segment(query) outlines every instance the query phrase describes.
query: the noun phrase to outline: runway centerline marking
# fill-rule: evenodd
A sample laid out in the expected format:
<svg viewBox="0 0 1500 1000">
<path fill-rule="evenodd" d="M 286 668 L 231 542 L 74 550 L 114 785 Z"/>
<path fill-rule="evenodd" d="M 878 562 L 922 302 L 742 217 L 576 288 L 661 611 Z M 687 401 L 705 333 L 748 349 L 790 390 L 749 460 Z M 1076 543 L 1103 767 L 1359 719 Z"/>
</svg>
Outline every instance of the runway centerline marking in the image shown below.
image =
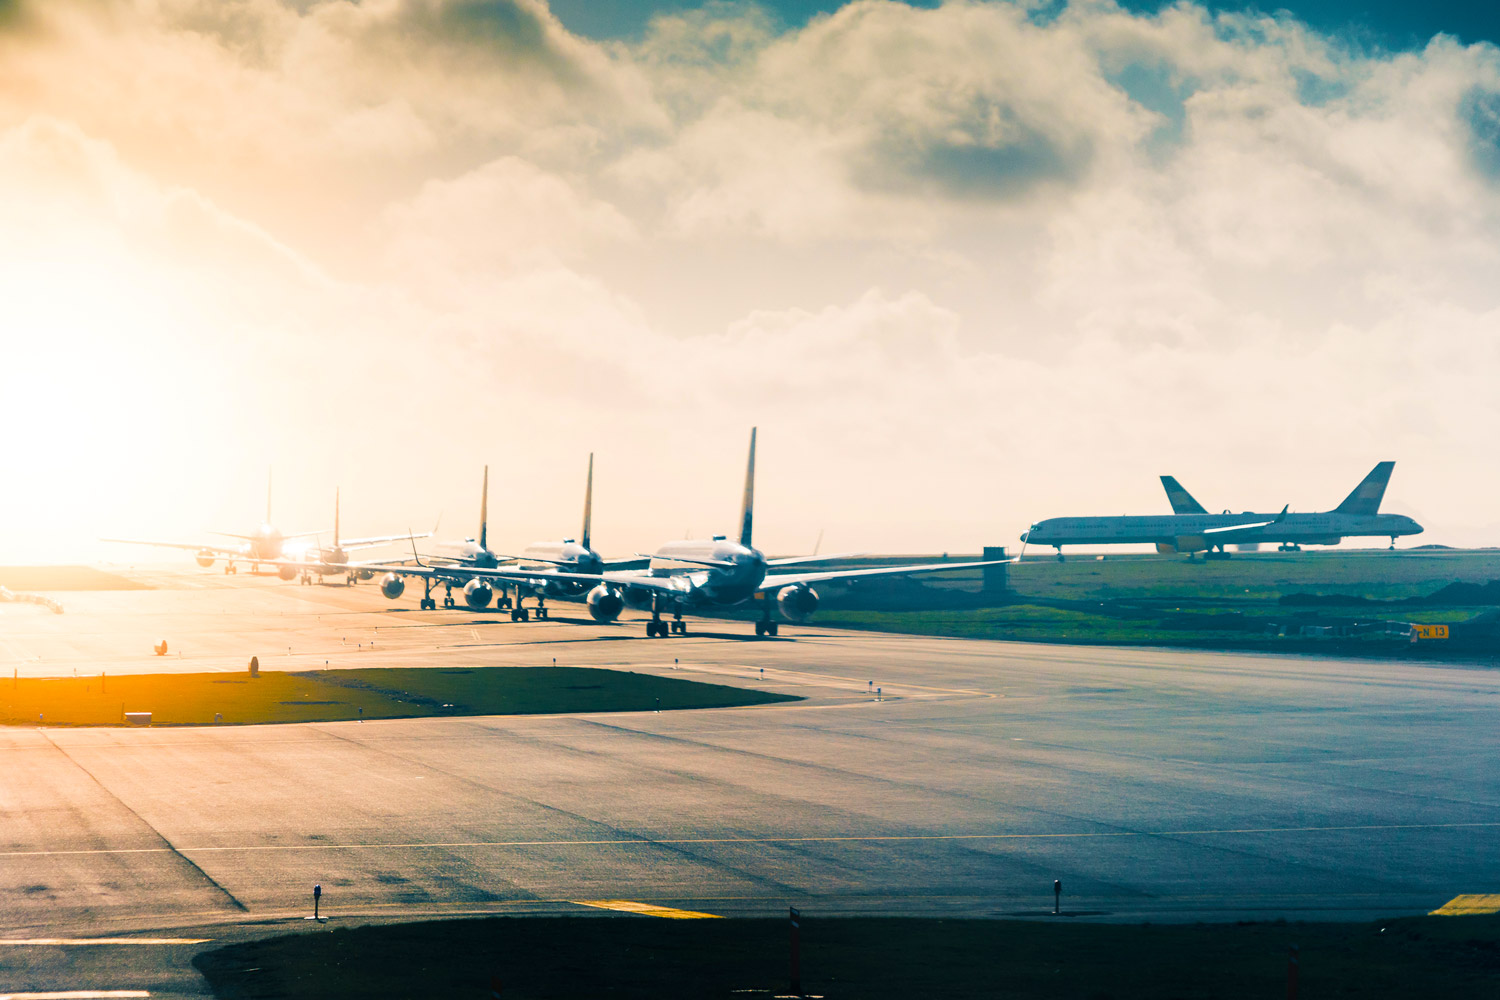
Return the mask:
<svg viewBox="0 0 1500 1000">
<path fill-rule="evenodd" d="M 105 938 L 42 938 L 20 939 L 0 939 L 0 946 L 16 947 L 39 946 L 117 946 L 190 945 L 208 943 L 214 939 L 180 938 L 151 938 L 125 937 Z"/>
<path fill-rule="evenodd" d="M 1500 821 L 1426 824 L 1389 824 L 1235 828 L 1184 830 L 907 835 L 863 835 L 791 837 L 696 838 L 626 838 L 583 840 L 530 840 L 274 845 L 269 844 L 189 847 L 18 851 L 0 852 L 2 858 L 121 855 L 301 851 L 613 846 L 755 845 L 877 842 L 881 843 L 970 842 L 1024 840 L 1105 839 L 1246 835 L 1500 828 Z"/>
<path fill-rule="evenodd" d="M 1500 913 L 1500 892 L 1490 894 L 1461 894 L 1428 915 L 1438 916 L 1485 915 Z"/>
<path fill-rule="evenodd" d="M 669 919 L 722 919 L 720 916 L 703 912 L 687 910 L 628 900 L 570 900 L 578 905 Z"/>
</svg>

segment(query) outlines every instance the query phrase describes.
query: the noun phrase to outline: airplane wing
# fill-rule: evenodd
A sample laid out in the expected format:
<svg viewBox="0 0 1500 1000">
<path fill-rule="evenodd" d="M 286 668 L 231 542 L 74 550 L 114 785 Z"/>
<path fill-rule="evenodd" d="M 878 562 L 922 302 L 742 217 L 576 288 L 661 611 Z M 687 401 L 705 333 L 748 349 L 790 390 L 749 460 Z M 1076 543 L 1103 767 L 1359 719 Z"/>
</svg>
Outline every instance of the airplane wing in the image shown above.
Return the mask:
<svg viewBox="0 0 1500 1000">
<path fill-rule="evenodd" d="M 765 563 L 770 567 L 777 567 L 819 562 L 835 561 L 862 557 L 868 553 L 846 553 L 842 554 L 822 555 L 768 559 Z"/>
<path fill-rule="evenodd" d="M 1289 505 L 1272 519 L 1206 529 L 1199 533 L 1206 536 L 1224 537 L 1231 538 L 1237 533 L 1247 533 L 1277 524 L 1283 521 L 1288 512 Z"/>
<path fill-rule="evenodd" d="M 431 532 L 412 535 L 408 533 L 386 536 L 372 536 L 341 541 L 341 546 L 346 550 L 373 547 L 406 539 L 419 538 L 426 538 L 431 536 Z"/>
<path fill-rule="evenodd" d="M 198 552 L 209 552 L 222 557 L 225 556 L 242 557 L 246 555 L 246 550 L 242 547 L 233 547 L 164 541 L 115 538 L 100 538 L 105 542 L 170 548 Z"/>
<path fill-rule="evenodd" d="M 921 574 L 972 569 L 1019 561 L 1015 559 L 1006 559 L 961 563 L 945 563 L 886 567 L 858 570 L 836 570 L 811 573 L 769 574 L 757 589 L 764 592 L 775 591 L 791 585 L 867 577 Z"/>
</svg>

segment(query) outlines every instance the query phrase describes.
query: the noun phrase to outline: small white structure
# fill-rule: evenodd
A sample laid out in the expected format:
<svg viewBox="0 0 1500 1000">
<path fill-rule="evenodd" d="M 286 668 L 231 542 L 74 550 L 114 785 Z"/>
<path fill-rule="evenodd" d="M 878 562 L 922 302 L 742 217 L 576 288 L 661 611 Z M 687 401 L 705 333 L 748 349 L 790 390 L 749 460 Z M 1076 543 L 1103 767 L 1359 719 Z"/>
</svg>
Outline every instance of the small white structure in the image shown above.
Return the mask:
<svg viewBox="0 0 1500 1000">
<path fill-rule="evenodd" d="M 152 712 L 125 712 L 125 720 L 128 724 L 137 725 L 141 725 L 150 724 L 152 720 Z"/>
</svg>

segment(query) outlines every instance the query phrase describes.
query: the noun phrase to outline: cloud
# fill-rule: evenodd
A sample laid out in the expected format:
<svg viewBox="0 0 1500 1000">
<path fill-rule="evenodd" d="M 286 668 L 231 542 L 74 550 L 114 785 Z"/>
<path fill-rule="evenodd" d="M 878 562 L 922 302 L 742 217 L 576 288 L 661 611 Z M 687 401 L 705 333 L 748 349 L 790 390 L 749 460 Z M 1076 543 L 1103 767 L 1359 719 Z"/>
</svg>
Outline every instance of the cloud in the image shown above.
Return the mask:
<svg viewBox="0 0 1500 1000">
<path fill-rule="evenodd" d="M 1500 51 L 1439 38 L 1411 51 L 1369 52 L 1281 16 L 1215 14 L 1188 2 L 1146 16 L 1100 0 L 1053 6 L 955 0 L 930 9 L 863 0 L 789 30 L 752 5 L 724 4 L 658 19 L 639 41 L 602 44 L 570 35 L 539 0 L 22 3 L 0 29 L 0 318 L 35 335 L 32 367 L 9 376 L 22 399 L 75 399 L 65 440 L 76 464 L 105 463 L 127 497 L 149 492 L 137 469 L 168 470 L 184 508 L 229 514 L 221 483 L 275 460 L 281 481 L 341 479 L 348 495 L 374 495 L 401 519 L 471 504 L 471 471 L 486 460 L 516 469 L 512 514 L 532 534 L 575 497 L 550 485 L 559 455 L 618 454 L 611 532 L 625 548 L 649 545 L 733 488 L 743 430 L 758 423 L 775 446 L 765 530 L 797 549 L 822 521 L 868 532 L 850 547 L 957 548 L 1010 534 L 1043 513 L 1158 508 L 1155 474 L 1176 473 L 1237 504 L 1339 495 L 1376 458 L 1399 458 L 1404 494 L 1476 541 L 1492 517 L 1481 496 L 1453 488 L 1499 415 L 1485 381 L 1496 367 Z"/>
</svg>

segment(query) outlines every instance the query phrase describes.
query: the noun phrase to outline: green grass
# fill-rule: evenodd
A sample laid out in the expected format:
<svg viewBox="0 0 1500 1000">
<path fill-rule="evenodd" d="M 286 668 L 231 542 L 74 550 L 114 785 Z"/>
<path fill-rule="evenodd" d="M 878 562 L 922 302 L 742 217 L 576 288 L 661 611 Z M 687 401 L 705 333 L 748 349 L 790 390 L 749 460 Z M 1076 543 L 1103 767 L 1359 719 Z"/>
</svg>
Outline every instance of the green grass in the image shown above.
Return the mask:
<svg viewBox="0 0 1500 1000">
<path fill-rule="evenodd" d="M 125 724 L 125 712 L 152 712 L 152 725 L 213 725 L 217 712 L 225 724 L 287 723 L 411 717 L 667 710 L 751 705 L 799 699 L 785 695 L 615 670 L 555 667 L 490 667 L 456 669 L 412 668 L 260 673 L 259 678 L 227 673 L 165 674 L 14 679 L 11 685 L 0 684 L 0 723 L 106 727 Z"/>
<path fill-rule="evenodd" d="M 1124 925 L 1037 921 L 819 919 L 803 915 L 801 946 L 803 991 L 832 999 L 907 1000 L 914 997 L 1139 1000 L 1286 997 L 1288 948 L 1299 945 L 1299 986 L 1303 997 L 1378 997 L 1495 996 L 1500 989 L 1500 917 L 1407 918 L 1370 924 Z M 503 918 L 328 929 L 236 945 L 202 954 L 194 961 L 220 1000 L 269 997 L 363 1000 L 370 997 L 485 998 L 495 976 L 506 1000 L 613 997 L 622 1000 L 708 1000 L 785 994 L 788 986 L 788 926 L 785 920 L 665 920 L 642 917 Z"/>
</svg>

